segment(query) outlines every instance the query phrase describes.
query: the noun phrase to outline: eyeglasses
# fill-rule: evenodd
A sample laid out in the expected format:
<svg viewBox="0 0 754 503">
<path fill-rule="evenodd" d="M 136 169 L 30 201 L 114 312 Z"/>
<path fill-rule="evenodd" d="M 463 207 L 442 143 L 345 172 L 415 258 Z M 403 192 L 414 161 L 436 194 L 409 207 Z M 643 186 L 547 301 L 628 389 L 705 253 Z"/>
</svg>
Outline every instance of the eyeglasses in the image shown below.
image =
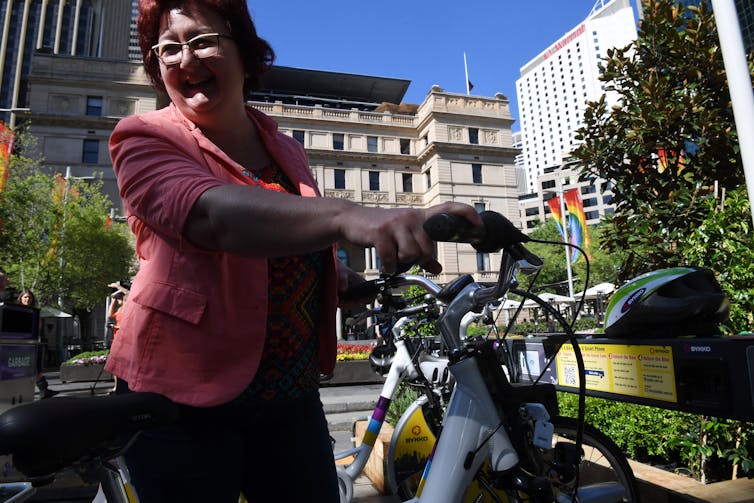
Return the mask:
<svg viewBox="0 0 754 503">
<path fill-rule="evenodd" d="M 198 59 L 204 59 L 214 57 L 218 55 L 220 50 L 220 39 L 224 38 L 233 40 L 231 36 L 218 33 L 199 34 L 186 42 L 162 42 L 155 45 L 151 48 L 159 59 L 167 66 L 174 65 L 180 63 L 183 57 L 183 47 L 187 46 L 190 52 Z"/>
</svg>

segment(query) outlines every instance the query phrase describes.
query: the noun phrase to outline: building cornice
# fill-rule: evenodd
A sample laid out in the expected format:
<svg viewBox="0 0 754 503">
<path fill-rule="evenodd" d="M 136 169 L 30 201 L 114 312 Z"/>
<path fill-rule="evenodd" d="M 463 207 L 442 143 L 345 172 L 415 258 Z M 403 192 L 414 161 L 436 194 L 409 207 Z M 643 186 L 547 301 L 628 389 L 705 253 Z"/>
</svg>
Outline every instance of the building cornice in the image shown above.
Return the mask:
<svg viewBox="0 0 754 503">
<path fill-rule="evenodd" d="M 361 162 L 374 164 L 379 163 L 384 166 L 386 164 L 405 166 L 419 166 L 420 164 L 416 156 L 403 154 L 391 154 L 367 152 L 343 151 L 338 151 L 327 149 L 315 149 L 307 148 L 306 151 L 310 161 L 321 160 L 325 160 L 332 164 L 333 161 L 354 162 Z"/>
<path fill-rule="evenodd" d="M 444 142 L 433 142 L 426 147 L 417 157 L 419 164 L 424 164 L 430 158 L 436 155 L 449 153 L 479 156 L 515 157 L 521 151 L 515 148 L 490 145 L 469 144 Z"/>
</svg>

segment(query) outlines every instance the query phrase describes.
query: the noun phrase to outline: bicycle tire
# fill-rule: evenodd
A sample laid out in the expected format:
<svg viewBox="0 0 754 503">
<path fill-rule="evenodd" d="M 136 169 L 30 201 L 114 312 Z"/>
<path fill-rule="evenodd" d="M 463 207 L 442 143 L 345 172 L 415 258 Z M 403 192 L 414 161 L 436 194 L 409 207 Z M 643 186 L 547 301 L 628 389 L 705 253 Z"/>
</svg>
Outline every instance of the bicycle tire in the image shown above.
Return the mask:
<svg viewBox="0 0 754 503">
<path fill-rule="evenodd" d="M 640 499 L 637 484 L 632 470 L 625 456 L 612 440 L 596 428 L 585 423 L 584 428 L 582 445 L 583 455 L 579 470 L 579 485 L 583 486 L 600 482 L 618 482 L 623 486 L 624 496 L 621 502 L 630 503 L 638 503 Z M 554 427 L 553 443 L 560 441 L 574 442 L 578 424 L 578 419 L 558 416 L 550 419 Z"/>
<path fill-rule="evenodd" d="M 619 482 L 624 490 L 624 498 L 615 503 L 639 503 L 639 496 L 635 478 L 626 458 L 614 442 L 597 429 L 588 424 L 584 424 L 584 431 L 582 445 L 584 455 L 581 461 L 579 473 L 579 480 L 581 487 L 587 483 L 606 482 Z M 402 502 L 413 498 L 423 469 L 418 467 L 417 471 L 413 474 L 407 476 L 405 472 L 400 476 L 394 473 L 388 474 L 388 478 L 397 482 L 396 492 Z M 573 442 L 576 436 L 577 420 L 573 418 L 561 417 L 555 417 L 550 420 L 554 426 L 553 445 L 559 441 Z M 484 494 L 488 489 L 478 481 L 473 481 L 474 488 L 467 492 L 465 501 L 494 501 L 493 497 Z M 499 498 L 504 498 L 504 490 L 496 491 Z M 394 468 L 394 463 L 388 463 L 388 469 Z"/>
</svg>

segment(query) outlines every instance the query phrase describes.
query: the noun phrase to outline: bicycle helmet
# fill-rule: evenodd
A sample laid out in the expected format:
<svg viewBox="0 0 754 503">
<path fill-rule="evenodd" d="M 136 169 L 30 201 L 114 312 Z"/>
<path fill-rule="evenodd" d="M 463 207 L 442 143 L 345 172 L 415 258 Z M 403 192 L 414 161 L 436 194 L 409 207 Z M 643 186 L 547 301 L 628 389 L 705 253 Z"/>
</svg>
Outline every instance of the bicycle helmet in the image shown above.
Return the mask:
<svg viewBox="0 0 754 503">
<path fill-rule="evenodd" d="M 706 336 L 718 334 L 718 324 L 728 318 L 729 303 L 710 270 L 696 267 L 675 267 L 648 272 L 633 279 L 614 292 L 607 307 L 605 315 L 605 333 L 607 337 L 651 337 Z"/>
</svg>

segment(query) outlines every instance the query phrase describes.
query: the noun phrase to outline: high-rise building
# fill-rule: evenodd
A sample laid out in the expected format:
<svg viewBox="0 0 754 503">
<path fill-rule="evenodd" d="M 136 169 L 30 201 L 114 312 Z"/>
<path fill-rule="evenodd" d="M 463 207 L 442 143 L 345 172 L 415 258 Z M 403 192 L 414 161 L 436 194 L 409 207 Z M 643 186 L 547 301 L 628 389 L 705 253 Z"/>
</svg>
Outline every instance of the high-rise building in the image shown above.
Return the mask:
<svg viewBox="0 0 754 503">
<path fill-rule="evenodd" d="M 521 76 L 516 83 L 522 138 L 522 145 L 526 175 L 526 192 L 534 192 L 537 187 L 537 177 L 543 174 L 545 169 L 560 166 L 575 145 L 574 133 L 581 125 L 587 101 L 597 100 L 605 93 L 603 84 L 599 79 L 598 65 L 609 48 L 625 46 L 636 39 L 637 33 L 634 12 L 629 0 L 598 0 L 585 20 L 566 33 L 520 69 Z M 608 105 L 615 103 L 618 97 L 607 94 Z"/>
<path fill-rule="evenodd" d="M 138 12 L 138 0 L 131 0 L 131 19 L 129 31 L 129 39 L 128 56 L 130 60 L 136 61 L 140 62 L 142 58 L 138 38 L 137 24 Z"/>
<path fill-rule="evenodd" d="M 2 25 L 2 39 L 0 43 L 0 106 L 0 119 L 13 126 L 16 121 L 16 113 L 27 107 L 27 80 L 35 52 L 87 57 L 128 59 L 129 21 L 131 14 L 131 0 L 1 0 L 0 5 L 0 21 Z"/>
</svg>

